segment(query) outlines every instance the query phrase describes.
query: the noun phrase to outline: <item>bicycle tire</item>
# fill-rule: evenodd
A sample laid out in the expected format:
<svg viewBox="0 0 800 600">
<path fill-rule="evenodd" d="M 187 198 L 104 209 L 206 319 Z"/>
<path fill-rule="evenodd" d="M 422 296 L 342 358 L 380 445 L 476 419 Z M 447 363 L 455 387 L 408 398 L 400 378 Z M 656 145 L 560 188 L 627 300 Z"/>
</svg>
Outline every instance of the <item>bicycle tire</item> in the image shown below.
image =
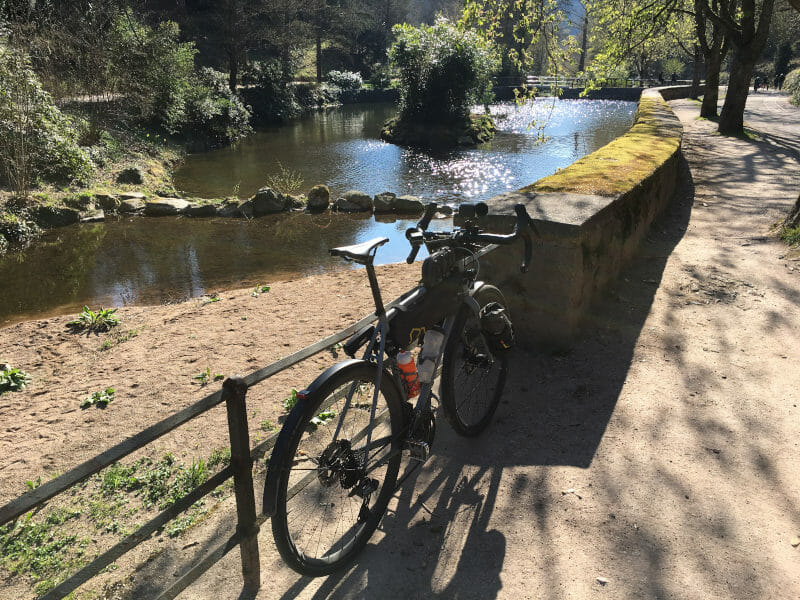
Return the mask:
<svg viewBox="0 0 800 600">
<path fill-rule="evenodd" d="M 286 443 L 289 451 L 279 454 L 285 458 L 280 470 L 276 511 L 272 519 L 272 531 L 279 552 L 289 566 L 303 575 L 318 576 L 329 574 L 348 564 L 366 544 L 378 525 L 394 492 L 401 458 L 399 439 L 403 428 L 403 410 L 399 392 L 387 372 L 382 377 L 375 422 L 371 437 L 368 467 L 376 468 L 356 484 L 357 468 L 366 449 L 366 436 L 362 432 L 369 422 L 376 376 L 376 366 L 369 363 L 358 363 L 338 371 L 320 385 L 315 393 L 296 406 L 284 426 L 292 429 Z M 374 488 L 366 502 L 354 492 L 364 479 L 368 489 Z M 347 391 L 353 389 L 355 393 L 345 411 Z M 380 439 L 387 440 L 382 447 L 374 447 Z M 337 424 L 342 432 L 334 442 Z M 350 446 L 342 449 L 341 442 L 346 441 Z M 383 459 L 385 464 L 375 467 Z"/>
<path fill-rule="evenodd" d="M 458 313 L 444 351 L 441 381 L 441 399 L 445 416 L 455 431 L 461 436 L 474 437 L 481 433 L 491 421 L 503 392 L 508 370 L 508 355 L 496 356 L 489 360 L 486 343 L 481 333 L 479 320 L 470 307 L 462 305 Z M 497 302 L 505 306 L 505 300 L 500 290 L 493 286 L 487 285 L 480 289 L 474 297 L 481 307 L 491 302 Z"/>
</svg>

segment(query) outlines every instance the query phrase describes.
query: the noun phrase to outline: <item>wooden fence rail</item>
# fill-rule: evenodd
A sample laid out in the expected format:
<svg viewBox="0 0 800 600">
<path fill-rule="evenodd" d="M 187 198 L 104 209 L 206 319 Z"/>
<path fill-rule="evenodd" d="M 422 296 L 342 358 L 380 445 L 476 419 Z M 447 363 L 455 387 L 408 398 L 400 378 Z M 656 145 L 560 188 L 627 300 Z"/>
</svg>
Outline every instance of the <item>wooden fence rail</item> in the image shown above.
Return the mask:
<svg viewBox="0 0 800 600">
<path fill-rule="evenodd" d="M 363 327 L 376 320 L 374 312 L 341 331 L 318 341 L 288 356 L 243 377 L 236 376 L 226 379 L 221 389 L 112 447 L 54 479 L 18 497 L 0 508 L 0 526 L 5 524 L 42 505 L 54 497 L 214 407 L 225 401 L 231 445 L 231 464 L 160 513 L 43 596 L 42 600 L 62 598 L 92 578 L 121 556 L 144 541 L 174 518 L 233 476 L 237 510 L 237 530 L 233 536 L 208 553 L 159 596 L 159 600 L 172 599 L 211 566 L 237 545 L 241 545 L 242 569 L 245 589 L 256 590 L 260 587 L 260 571 L 257 538 L 258 529 L 265 518 L 257 517 L 252 475 L 252 463 L 266 455 L 274 445 L 278 434 L 274 434 L 251 449 L 246 414 L 246 393 L 250 387 L 331 347 L 346 340 Z M 407 297 L 410 291 L 386 305 L 388 309 Z"/>
</svg>

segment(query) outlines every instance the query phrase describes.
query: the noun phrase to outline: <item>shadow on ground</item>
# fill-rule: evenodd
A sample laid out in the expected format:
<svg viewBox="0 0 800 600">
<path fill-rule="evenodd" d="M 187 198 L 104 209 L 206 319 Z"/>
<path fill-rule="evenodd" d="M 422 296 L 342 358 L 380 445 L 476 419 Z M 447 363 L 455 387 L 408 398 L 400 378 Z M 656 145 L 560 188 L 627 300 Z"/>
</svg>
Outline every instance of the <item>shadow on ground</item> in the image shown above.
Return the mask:
<svg viewBox="0 0 800 600">
<path fill-rule="evenodd" d="M 511 510 L 520 521 L 535 522 L 538 539 L 530 541 L 533 552 L 556 541 L 546 539 L 547 521 L 551 519 L 553 490 L 544 473 L 531 479 L 529 467 L 568 466 L 588 469 L 604 435 L 632 362 L 634 349 L 670 253 L 685 234 L 695 193 L 687 164 L 682 160 L 683 183 L 667 210 L 652 227 L 636 259 L 593 310 L 583 338 L 571 352 L 555 356 L 532 353 L 516 353 L 505 395 L 495 421 L 482 436 L 472 439 L 456 437 L 441 415 L 432 459 L 404 485 L 382 523 L 385 538 L 370 544 L 360 557 L 358 564 L 341 574 L 330 576 L 308 597 L 421 598 L 495 598 L 502 587 L 500 577 L 506 558 L 507 538 L 489 523 L 501 497 L 505 511 Z M 301 577 L 281 594 L 276 589 L 273 596 L 288 600 L 304 593 L 313 580 Z"/>
</svg>

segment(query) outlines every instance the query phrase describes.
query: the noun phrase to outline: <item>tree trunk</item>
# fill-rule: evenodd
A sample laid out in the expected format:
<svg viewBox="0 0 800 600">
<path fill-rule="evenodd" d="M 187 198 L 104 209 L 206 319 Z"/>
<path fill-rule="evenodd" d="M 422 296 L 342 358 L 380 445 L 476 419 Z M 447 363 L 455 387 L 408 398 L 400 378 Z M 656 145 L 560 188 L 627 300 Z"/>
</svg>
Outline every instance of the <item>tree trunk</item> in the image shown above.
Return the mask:
<svg viewBox="0 0 800 600">
<path fill-rule="evenodd" d="M 743 133 L 743 115 L 755 62 L 749 46 L 736 47 L 731 66 L 730 78 L 724 104 L 720 115 L 718 131 L 725 135 L 737 135 Z"/>
<path fill-rule="evenodd" d="M 800 227 L 800 195 L 798 198 L 794 206 L 787 217 L 784 222 L 784 227 L 795 228 Z"/>
<path fill-rule="evenodd" d="M 585 61 L 587 52 L 588 44 L 588 14 L 585 14 L 583 19 L 582 36 L 581 49 L 579 62 L 578 71 L 582 73 L 585 69 Z"/>
<path fill-rule="evenodd" d="M 700 92 L 701 69 L 702 63 L 702 54 L 699 44 L 694 44 L 693 69 L 693 73 L 690 98 L 694 99 L 698 99 Z"/>
<path fill-rule="evenodd" d="M 229 52 L 229 87 L 231 91 L 235 93 L 237 89 L 239 64 L 238 63 L 238 57 L 236 51 Z"/>
<path fill-rule="evenodd" d="M 720 51 L 706 56 L 706 79 L 703 98 L 701 106 L 700 116 L 709 119 L 716 119 L 719 94 L 719 79 L 722 57 Z"/>
<path fill-rule="evenodd" d="M 317 27 L 316 36 L 316 80 L 318 84 L 322 82 L 322 43 L 321 30 Z"/>
</svg>

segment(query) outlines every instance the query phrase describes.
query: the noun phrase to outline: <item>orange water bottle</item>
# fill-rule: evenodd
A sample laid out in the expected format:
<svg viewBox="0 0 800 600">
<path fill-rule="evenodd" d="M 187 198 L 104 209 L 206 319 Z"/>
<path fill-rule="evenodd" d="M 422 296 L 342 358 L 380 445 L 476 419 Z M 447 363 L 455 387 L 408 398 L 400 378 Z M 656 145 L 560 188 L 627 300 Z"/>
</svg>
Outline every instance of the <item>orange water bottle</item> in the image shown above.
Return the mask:
<svg viewBox="0 0 800 600">
<path fill-rule="evenodd" d="M 408 398 L 412 398 L 418 395 L 420 391 L 420 386 L 418 378 L 417 368 L 413 357 L 411 353 L 407 351 L 402 351 L 397 354 L 397 362 Z"/>
</svg>

